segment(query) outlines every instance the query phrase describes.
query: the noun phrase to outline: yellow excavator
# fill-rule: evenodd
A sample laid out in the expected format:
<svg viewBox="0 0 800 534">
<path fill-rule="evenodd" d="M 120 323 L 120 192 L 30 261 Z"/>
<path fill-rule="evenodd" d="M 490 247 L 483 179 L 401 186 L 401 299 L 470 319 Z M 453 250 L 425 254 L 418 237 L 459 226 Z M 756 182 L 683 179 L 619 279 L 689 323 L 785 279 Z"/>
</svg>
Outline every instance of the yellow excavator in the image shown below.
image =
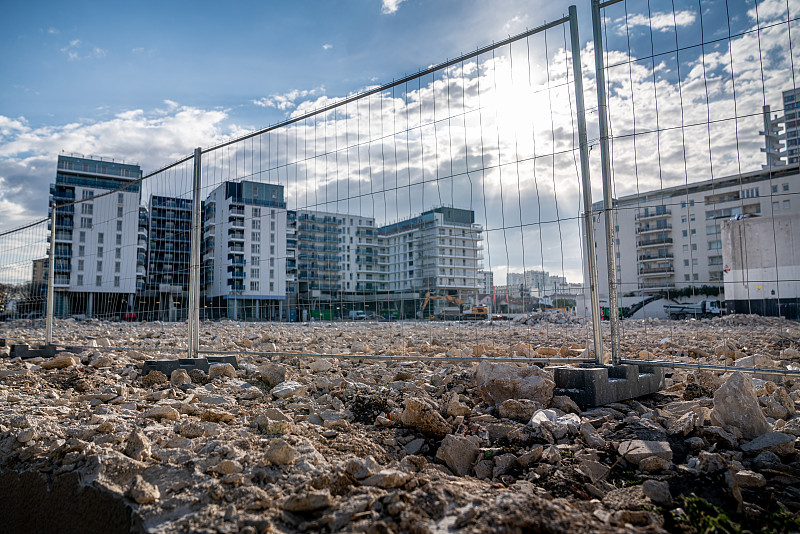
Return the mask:
<svg viewBox="0 0 800 534">
<path fill-rule="evenodd" d="M 462 300 L 457 297 L 447 295 L 437 296 L 432 296 L 430 292 L 426 292 L 424 301 L 418 313 L 418 317 L 422 318 L 435 319 L 478 320 L 484 320 L 489 318 L 488 308 L 480 306 L 474 306 L 469 310 L 463 312 L 461 311 L 464 304 Z M 455 305 L 456 306 L 446 307 L 441 310 L 438 315 L 432 314 L 425 316 L 425 311 L 431 300 L 436 301 L 444 301 Z"/>
</svg>

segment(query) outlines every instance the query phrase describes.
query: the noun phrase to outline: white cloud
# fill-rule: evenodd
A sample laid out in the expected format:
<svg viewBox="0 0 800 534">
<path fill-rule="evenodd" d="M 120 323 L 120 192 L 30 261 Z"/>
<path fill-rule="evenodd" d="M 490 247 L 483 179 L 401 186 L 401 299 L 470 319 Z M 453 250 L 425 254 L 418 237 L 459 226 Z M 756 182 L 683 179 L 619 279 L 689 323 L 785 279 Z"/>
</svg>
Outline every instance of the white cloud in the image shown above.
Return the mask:
<svg viewBox="0 0 800 534">
<path fill-rule="evenodd" d="M 679 10 L 674 12 L 655 12 L 649 16 L 638 13 L 628 17 L 627 22 L 628 27 L 644 26 L 652 28 L 653 31 L 663 32 L 672 30 L 676 27 L 688 26 L 694 23 L 696 19 L 696 14 L 692 11 L 683 11 Z M 623 16 L 615 21 L 618 25 L 618 33 L 624 34 L 626 21 Z"/>
<path fill-rule="evenodd" d="M 285 111 L 289 110 L 296 107 L 298 99 L 303 99 L 321 94 L 325 92 L 324 85 L 316 88 L 305 90 L 301 90 L 295 89 L 283 94 L 276 94 L 253 100 L 253 104 L 260 107 L 270 107 Z"/>
<path fill-rule="evenodd" d="M 399 8 L 400 4 L 406 0 L 382 0 L 382 5 L 381 12 L 384 14 L 392 14 L 396 12 Z"/>
<path fill-rule="evenodd" d="M 328 50 L 333 48 L 333 45 L 328 43 L 326 43 L 322 45 L 322 47 L 324 50 Z"/>
<path fill-rule="evenodd" d="M 47 29 L 47 33 L 53 35 L 55 35 L 59 33 L 59 31 L 57 28 L 51 27 Z"/>
<path fill-rule="evenodd" d="M 200 109 L 181 105 L 167 100 L 168 109 L 147 111 L 139 109 L 120 112 L 108 120 L 77 122 L 55 126 L 32 127 L 24 118 L 12 118 L 0 115 L 0 209 L 4 216 L 0 220 L 0 229 L 7 229 L 42 217 L 47 211 L 47 189 L 54 180 L 57 155 L 62 152 L 101 156 L 139 163 L 145 173 L 159 168 L 172 161 L 191 153 L 194 147 L 210 145 L 228 136 L 242 133 L 237 129 L 224 125 L 227 115 L 224 111 Z"/>
<path fill-rule="evenodd" d="M 132 48 L 131 52 L 135 54 L 140 54 L 145 52 L 145 49 L 142 47 L 136 47 Z"/>
<path fill-rule="evenodd" d="M 84 43 L 79 39 L 72 39 L 67 46 L 61 48 L 61 52 L 65 53 L 70 61 L 73 61 L 83 59 L 98 59 L 106 56 L 107 54 L 105 50 L 96 46 L 84 47 Z"/>
</svg>

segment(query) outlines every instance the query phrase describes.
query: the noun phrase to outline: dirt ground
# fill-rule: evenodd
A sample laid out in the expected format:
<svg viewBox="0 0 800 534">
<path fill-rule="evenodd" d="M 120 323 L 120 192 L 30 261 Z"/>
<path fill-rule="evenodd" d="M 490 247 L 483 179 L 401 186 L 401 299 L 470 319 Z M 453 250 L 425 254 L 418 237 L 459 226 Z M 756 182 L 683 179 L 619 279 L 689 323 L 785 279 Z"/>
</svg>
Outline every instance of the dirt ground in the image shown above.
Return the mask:
<svg viewBox="0 0 800 534">
<path fill-rule="evenodd" d="M 800 323 L 741 315 L 700 321 L 624 320 L 621 347 L 625 357 L 729 366 L 730 371 L 714 373 L 684 368 L 668 369 L 664 389 L 656 394 L 599 407 L 580 407 L 555 390 L 549 367 L 491 361 L 499 357 L 590 357 L 591 329 L 585 322 L 555 314 L 522 322 L 360 322 L 295 324 L 204 322 L 200 329 L 201 349 L 239 352 L 237 369 L 221 363 L 207 372 L 141 373 L 145 360 L 178 357 L 186 342 L 186 324 L 57 321 L 54 330 L 58 343 L 90 347 L 50 359 L 10 359 L 8 345 L 0 350 L 0 513 L 11 532 L 571 532 L 800 532 L 800 377 L 736 373 L 748 367 L 800 371 Z M 41 339 L 40 325 L 0 322 L 0 338 Z M 481 361 L 420 361 L 413 358 L 482 356 Z M 368 355 L 403 356 L 401 361 L 367 360 Z"/>
</svg>

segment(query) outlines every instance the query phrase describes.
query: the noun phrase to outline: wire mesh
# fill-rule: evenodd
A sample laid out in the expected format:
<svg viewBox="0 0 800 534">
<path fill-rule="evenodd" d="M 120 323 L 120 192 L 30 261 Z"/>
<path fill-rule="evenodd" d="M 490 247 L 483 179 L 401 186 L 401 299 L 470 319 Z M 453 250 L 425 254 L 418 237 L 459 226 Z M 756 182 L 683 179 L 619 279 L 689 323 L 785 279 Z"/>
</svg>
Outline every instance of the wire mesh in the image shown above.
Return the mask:
<svg viewBox="0 0 800 534">
<path fill-rule="evenodd" d="M 11 343 L 28 341 L 39 342 L 44 340 L 44 321 L 49 262 L 48 258 L 49 244 L 48 231 L 49 219 L 42 219 L 11 230 L 0 233 L 0 337 Z"/>
<path fill-rule="evenodd" d="M 660 352 L 671 361 L 696 361 L 689 347 L 702 347 L 723 366 L 735 364 L 731 354 L 744 355 L 742 340 L 726 320 L 713 318 L 729 312 L 798 318 L 798 260 L 790 243 L 794 240 L 800 189 L 795 108 L 796 84 L 792 37 L 797 31 L 798 2 L 784 1 L 738 2 L 684 1 L 667 3 L 627 0 L 600 3 L 603 70 L 605 75 L 610 134 L 610 161 L 613 183 L 614 252 L 621 313 L 634 317 L 672 319 L 666 328 L 643 323 L 643 336 L 636 324 L 624 321 L 622 338 L 631 354 L 634 335 L 649 353 Z M 683 324 L 682 319 L 712 318 L 718 328 L 714 339 L 706 339 L 703 329 Z M 610 263 L 602 247 L 597 247 L 601 269 Z M 754 328 L 765 324 L 754 319 Z M 664 345 L 676 345 L 664 352 Z"/>
</svg>

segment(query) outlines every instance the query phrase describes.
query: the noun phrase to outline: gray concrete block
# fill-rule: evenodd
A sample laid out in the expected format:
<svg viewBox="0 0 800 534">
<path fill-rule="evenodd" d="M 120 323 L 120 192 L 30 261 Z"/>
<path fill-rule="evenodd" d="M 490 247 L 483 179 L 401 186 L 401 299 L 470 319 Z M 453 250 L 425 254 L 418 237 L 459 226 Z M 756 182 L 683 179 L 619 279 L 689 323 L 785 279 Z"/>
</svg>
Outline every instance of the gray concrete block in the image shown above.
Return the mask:
<svg viewBox="0 0 800 534">
<path fill-rule="evenodd" d="M 44 345 L 38 348 L 31 348 L 26 344 L 12 344 L 10 347 L 10 352 L 9 356 L 12 358 L 17 357 L 24 359 L 29 359 L 39 357 L 48 358 L 52 358 L 59 352 L 65 352 L 80 353 L 80 349 L 59 348 L 59 346 L 51 344 L 49 345 Z"/>
<path fill-rule="evenodd" d="M 556 384 L 555 395 L 566 395 L 573 399 L 580 407 L 600 406 L 610 403 L 639 397 L 654 393 L 664 388 L 664 368 L 645 364 L 635 365 L 600 366 L 592 364 L 583 364 L 577 367 L 555 367 L 553 371 Z"/>
<path fill-rule="evenodd" d="M 209 371 L 210 365 L 220 363 L 228 363 L 238 370 L 238 361 L 235 355 L 228 355 L 226 356 L 209 356 L 206 358 L 182 358 L 171 360 L 145 360 L 142 370 L 142 376 L 146 376 L 150 372 L 156 370 L 161 372 L 169 377 L 174 370 L 183 369 L 188 372 L 195 369 L 199 369 L 206 373 Z"/>
</svg>

